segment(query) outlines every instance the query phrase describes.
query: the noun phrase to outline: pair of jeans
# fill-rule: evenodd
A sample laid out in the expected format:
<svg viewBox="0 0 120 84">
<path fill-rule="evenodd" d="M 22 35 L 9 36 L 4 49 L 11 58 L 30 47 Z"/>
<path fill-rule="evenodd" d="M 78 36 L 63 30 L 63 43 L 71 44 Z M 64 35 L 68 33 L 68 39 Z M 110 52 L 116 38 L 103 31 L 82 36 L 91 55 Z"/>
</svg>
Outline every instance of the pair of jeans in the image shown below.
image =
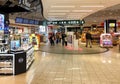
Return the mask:
<svg viewBox="0 0 120 84">
<path fill-rule="evenodd" d="M 65 44 L 65 39 L 62 39 L 62 46 L 66 45 Z"/>
<path fill-rule="evenodd" d="M 91 39 L 86 39 L 86 47 L 90 46 L 91 47 L 92 47 L 92 43 Z"/>
</svg>

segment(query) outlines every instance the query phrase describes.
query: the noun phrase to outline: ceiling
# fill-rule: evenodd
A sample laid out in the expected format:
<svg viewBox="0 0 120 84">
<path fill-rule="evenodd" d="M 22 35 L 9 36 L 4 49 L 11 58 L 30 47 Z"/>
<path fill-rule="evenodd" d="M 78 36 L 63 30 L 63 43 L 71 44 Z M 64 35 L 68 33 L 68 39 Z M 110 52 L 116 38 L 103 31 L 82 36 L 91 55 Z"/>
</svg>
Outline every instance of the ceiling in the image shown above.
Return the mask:
<svg viewBox="0 0 120 84">
<path fill-rule="evenodd" d="M 14 18 L 19 17 L 31 19 L 40 20 L 40 21 L 44 20 L 44 18 L 41 12 L 41 7 L 42 6 L 38 5 L 36 10 L 35 10 L 28 12 L 23 12 L 13 13 L 9 14 L 10 19 L 16 19 Z"/>
<path fill-rule="evenodd" d="M 40 20 L 41 21 L 45 19 L 42 14 L 42 10 L 43 12 L 42 7 L 41 0 L 27 0 L 32 2 L 29 2 L 27 4 L 29 3 L 30 5 L 30 7 L 26 6 L 25 2 L 22 2 L 22 4 L 18 1 L 20 0 L 0 0 L 0 12 L 9 14 L 9 19 L 15 19 L 16 17 L 20 17 L 30 19 Z"/>
<path fill-rule="evenodd" d="M 103 19 L 107 17 L 108 15 L 110 16 L 106 18 L 110 18 L 116 15 L 117 14 L 115 13 L 119 11 L 113 12 L 116 11 L 113 9 L 119 10 L 120 12 L 120 6 L 116 4 L 120 4 L 120 0 L 42 0 L 43 6 L 43 8 L 44 12 L 43 10 L 44 17 L 48 20 L 52 21 L 55 20 L 74 20 L 85 19 L 86 22 L 93 22 L 97 23 L 99 21 L 103 22 Z M 115 7 L 110 8 L 108 8 L 112 6 L 113 6 Z M 119 18 L 119 14 L 120 14 L 119 12 L 118 16 Z M 115 4 L 116 6 L 114 6 Z M 100 11 L 101 10 L 103 11 Z M 101 12 L 98 12 L 99 11 Z"/>
<path fill-rule="evenodd" d="M 114 19 L 118 21 L 119 23 L 120 21 L 120 4 L 113 6 L 107 8 L 94 13 L 89 15 L 90 16 L 85 17 L 84 19 L 87 23 L 84 25 L 95 24 L 100 25 L 102 23 L 106 20 L 109 19 Z"/>
<path fill-rule="evenodd" d="M 43 16 L 42 10 L 43 12 L 42 7 L 42 5 L 40 0 L 27 0 L 29 1 L 33 1 L 28 3 L 30 3 L 30 8 L 29 6 L 30 10 L 29 12 L 25 11 L 27 12 L 17 12 L 11 13 L 13 12 L 9 13 L 9 18 L 11 19 L 15 19 L 16 17 L 20 17 L 24 18 L 37 20 L 41 21 L 45 19 Z M 12 0 L 10 1 L 14 1 L 16 0 Z M 17 3 L 17 5 L 21 5 L 19 4 Z"/>
<path fill-rule="evenodd" d="M 41 20 L 41 21 L 45 19 L 52 21 L 57 20 L 77 20 L 84 19 L 86 23 L 85 25 L 96 24 L 101 24 L 99 23 L 104 22 L 105 19 L 115 19 L 120 20 L 120 4 L 120 0 L 33 0 L 34 2 L 31 6 L 31 11 L 29 12 L 24 12 L 10 13 L 9 15 L 10 19 L 15 19 L 17 17 L 21 17 L 30 19 Z M 0 0 L 0 5 L 5 4 L 5 1 L 8 1 L 6 0 Z M 9 0 L 12 1 L 16 1 L 14 0 Z M 19 4 L 17 3 L 15 2 L 15 4 Z M 43 11 L 42 9 L 41 7 L 43 7 Z"/>
</svg>

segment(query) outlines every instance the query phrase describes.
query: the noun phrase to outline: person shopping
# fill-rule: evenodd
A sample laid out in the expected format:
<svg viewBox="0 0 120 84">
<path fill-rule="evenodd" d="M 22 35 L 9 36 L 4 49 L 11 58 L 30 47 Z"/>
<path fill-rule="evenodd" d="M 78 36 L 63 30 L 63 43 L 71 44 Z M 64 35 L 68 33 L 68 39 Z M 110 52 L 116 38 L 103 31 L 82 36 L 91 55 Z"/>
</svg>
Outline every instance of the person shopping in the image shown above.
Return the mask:
<svg viewBox="0 0 120 84">
<path fill-rule="evenodd" d="M 90 46 L 91 49 L 92 47 L 92 36 L 90 32 L 91 31 L 87 31 L 86 36 L 86 47 Z"/>
<path fill-rule="evenodd" d="M 50 38 L 49 38 L 51 46 L 52 46 L 56 45 L 54 43 L 54 35 L 50 35 Z"/>
<path fill-rule="evenodd" d="M 62 46 L 66 45 L 65 44 L 65 38 L 68 36 L 63 32 L 61 36 L 62 36 Z"/>
</svg>

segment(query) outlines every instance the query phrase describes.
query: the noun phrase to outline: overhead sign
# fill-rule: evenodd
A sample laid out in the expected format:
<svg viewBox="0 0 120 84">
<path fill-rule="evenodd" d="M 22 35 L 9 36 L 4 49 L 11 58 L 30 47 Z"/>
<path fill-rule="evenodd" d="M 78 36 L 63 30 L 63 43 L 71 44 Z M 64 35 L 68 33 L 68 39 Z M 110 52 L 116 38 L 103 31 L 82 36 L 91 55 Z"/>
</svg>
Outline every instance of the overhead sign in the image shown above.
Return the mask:
<svg viewBox="0 0 120 84">
<path fill-rule="evenodd" d="M 58 21 L 50 21 L 46 23 L 49 25 L 51 24 L 56 25 L 75 25 L 76 24 L 81 25 L 85 23 L 85 21 L 83 20 L 62 20 Z"/>
<path fill-rule="evenodd" d="M 16 16 L 15 23 L 28 24 L 36 25 L 40 25 L 40 21 L 38 20 L 29 19 L 25 18 L 17 17 Z"/>
</svg>

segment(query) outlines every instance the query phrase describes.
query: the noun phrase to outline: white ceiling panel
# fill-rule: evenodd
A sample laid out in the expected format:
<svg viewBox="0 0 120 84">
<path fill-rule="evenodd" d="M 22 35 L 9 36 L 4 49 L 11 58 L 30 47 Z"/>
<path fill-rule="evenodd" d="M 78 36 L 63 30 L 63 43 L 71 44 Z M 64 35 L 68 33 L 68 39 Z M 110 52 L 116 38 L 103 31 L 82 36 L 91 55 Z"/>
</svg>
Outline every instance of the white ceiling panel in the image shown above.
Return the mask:
<svg viewBox="0 0 120 84">
<path fill-rule="evenodd" d="M 44 12 L 44 17 L 49 20 L 57 20 L 56 19 L 58 20 L 62 20 L 60 19 L 68 20 L 72 18 L 73 19 L 77 19 L 75 18 L 79 19 L 87 17 L 89 15 L 94 13 L 98 11 L 106 8 L 120 3 L 120 0 L 42 0 L 43 4 Z M 79 13 L 77 14 L 76 15 L 75 17 L 75 14 L 72 15 L 71 13 Z M 50 16 L 50 15 L 52 15 L 51 19 Z M 55 17 L 55 19 L 52 17 L 56 16 Z M 57 14 L 58 15 L 58 19 L 57 18 Z M 59 17 L 60 15 L 63 17 Z M 49 15 L 49 19 L 48 17 Z"/>
</svg>

